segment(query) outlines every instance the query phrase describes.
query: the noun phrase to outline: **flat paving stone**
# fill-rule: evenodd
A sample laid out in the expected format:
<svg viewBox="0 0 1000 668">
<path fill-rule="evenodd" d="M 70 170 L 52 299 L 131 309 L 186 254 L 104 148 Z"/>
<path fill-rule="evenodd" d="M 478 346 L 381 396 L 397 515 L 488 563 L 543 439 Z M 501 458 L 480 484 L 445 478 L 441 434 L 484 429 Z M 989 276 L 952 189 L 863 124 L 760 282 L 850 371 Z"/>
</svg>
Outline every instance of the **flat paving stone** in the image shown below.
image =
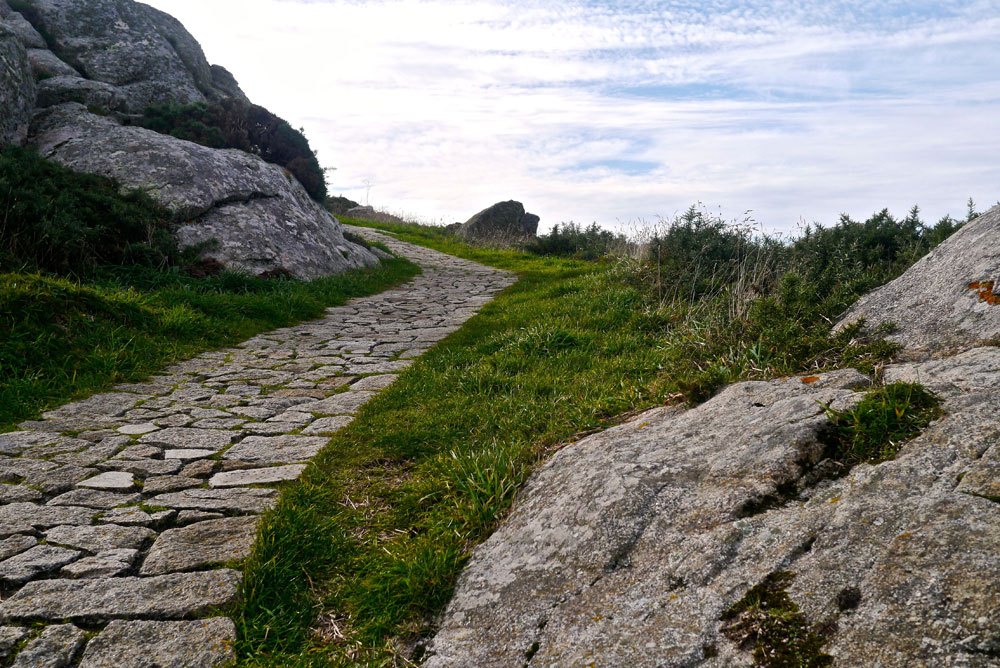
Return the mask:
<svg viewBox="0 0 1000 668">
<path fill-rule="evenodd" d="M 223 472 L 214 475 L 209 481 L 209 487 L 216 488 L 236 487 L 259 484 L 272 484 L 297 479 L 305 468 L 306 464 L 295 464 L 280 466 Z"/>
<path fill-rule="evenodd" d="M 44 545 L 37 545 L 23 552 L 0 563 L 0 579 L 7 583 L 20 584 L 28 581 L 41 574 L 56 570 L 82 556 L 81 552 L 54 546 Z"/>
<path fill-rule="evenodd" d="M 167 475 L 178 472 L 183 465 L 181 461 L 177 459 L 166 459 L 162 460 L 154 459 L 143 459 L 139 460 L 122 461 L 110 460 L 99 464 L 99 468 L 130 472 L 142 476 L 150 476 Z"/>
<path fill-rule="evenodd" d="M 94 516 L 99 512 L 89 507 L 66 506 L 44 506 L 29 502 L 10 504 L 0 507 L 0 526 L 28 525 L 29 527 L 48 528 L 64 524 L 90 524 Z"/>
<path fill-rule="evenodd" d="M 73 489 L 76 483 L 88 478 L 99 472 L 98 469 L 68 465 L 65 465 L 39 473 L 33 473 L 25 476 L 23 483 L 36 488 L 44 494 L 56 494 Z"/>
<path fill-rule="evenodd" d="M 31 630 L 23 627 L 0 626 L 0 660 L 5 659 L 11 655 L 13 649 L 25 638 L 30 635 Z"/>
<path fill-rule="evenodd" d="M 231 604 L 235 601 L 241 574 L 228 568 L 203 572 L 171 574 L 151 577 L 126 577 L 83 579 L 36 580 L 27 584 L 0 605 L 0 621 L 69 620 L 84 623 L 93 623 L 116 619 L 173 619 L 202 614 L 214 608 Z"/>
<path fill-rule="evenodd" d="M 57 496 L 48 502 L 48 506 L 82 506 L 101 509 L 108 509 L 118 506 L 133 504 L 142 500 L 141 494 L 133 494 L 109 492 L 105 491 L 84 489 L 76 489 Z"/>
<path fill-rule="evenodd" d="M 43 494 L 38 490 L 21 485 L 5 484 L 0 484 L 0 504 L 6 504 L 18 502 L 36 501 L 43 498 Z"/>
<path fill-rule="evenodd" d="M 200 460 L 186 464 L 181 472 L 181 476 L 196 477 L 205 477 L 211 474 L 217 466 L 218 462 L 210 460 Z"/>
<path fill-rule="evenodd" d="M 223 513 L 194 510 L 181 510 L 177 516 L 176 523 L 179 526 L 184 526 L 198 522 L 214 519 L 220 519 L 224 517 Z"/>
<path fill-rule="evenodd" d="M 332 417 L 320 418 L 316 420 L 306 428 L 302 430 L 302 434 L 310 435 L 327 434 L 332 434 L 346 426 L 354 420 L 353 416 L 336 416 Z"/>
<path fill-rule="evenodd" d="M 151 504 L 180 510 L 185 509 L 245 513 L 261 513 L 273 507 L 277 499 L 277 492 L 271 489 L 251 488 L 235 488 L 231 489 L 193 489 L 158 495 L 152 498 Z"/>
<path fill-rule="evenodd" d="M 9 455 L 19 455 L 25 450 L 31 447 L 47 445 L 57 442 L 61 437 L 57 434 L 34 431 L 16 431 L 0 434 L 0 454 Z"/>
<path fill-rule="evenodd" d="M 80 401 L 70 403 L 48 412 L 43 413 L 43 417 L 49 419 L 70 419 L 78 417 L 113 417 L 120 416 L 140 402 L 150 398 L 150 395 L 144 395 L 129 393 L 101 393 Z"/>
<path fill-rule="evenodd" d="M 23 552 L 37 544 L 38 540 L 34 536 L 24 535 L 12 535 L 0 541 L 0 560 L 4 560 Z"/>
<path fill-rule="evenodd" d="M 307 411 L 319 416 L 346 415 L 354 414 L 365 403 L 375 396 L 375 392 L 361 391 L 349 391 L 334 395 L 326 399 L 299 406 L 302 411 Z"/>
<path fill-rule="evenodd" d="M 353 390 L 366 390 L 375 391 L 383 389 L 394 383 L 398 376 L 395 374 L 382 374 L 380 375 L 368 376 L 360 379 L 351 386 Z"/>
<path fill-rule="evenodd" d="M 113 508 L 102 514 L 98 521 L 102 523 L 106 523 L 115 524 L 123 526 L 149 526 L 154 523 L 151 515 L 137 506 L 129 506 L 125 507 Z"/>
<path fill-rule="evenodd" d="M 86 641 L 86 635 L 84 631 L 71 624 L 60 624 L 46 627 L 39 636 L 28 643 L 18 654 L 11 668 L 64 668 L 72 663 L 75 657 Z"/>
<path fill-rule="evenodd" d="M 140 552 L 136 549 L 128 549 L 122 548 L 104 551 L 93 556 L 80 559 L 60 569 L 59 573 L 62 577 L 71 578 L 88 578 L 113 577 L 125 574 L 132 567 Z"/>
<path fill-rule="evenodd" d="M 76 548 L 95 553 L 118 548 L 138 549 L 147 540 L 156 535 L 151 529 L 139 526 L 124 526 L 113 524 L 100 524 L 87 526 L 58 526 L 46 531 L 45 536 L 48 543 Z"/>
<path fill-rule="evenodd" d="M 217 452 L 213 450 L 197 449 L 171 449 L 164 452 L 164 459 L 169 460 L 186 461 L 205 458 L 213 455 Z"/>
<path fill-rule="evenodd" d="M 204 483 L 204 480 L 197 478 L 176 475 L 172 476 L 160 476 L 149 478 L 144 482 L 143 489 L 143 494 L 154 494 L 174 491 L 196 487 Z"/>
<path fill-rule="evenodd" d="M 249 436 L 231 448 L 223 455 L 223 459 L 240 460 L 250 462 L 266 464 L 281 464 L 306 462 L 314 456 L 328 443 L 328 439 L 321 437 L 290 435 L 272 437 L 256 436 Z"/>
<path fill-rule="evenodd" d="M 231 665 L 235 660 L 236 629 L 232 621 L 223 616 L 192 621 L 159 622 L 143 621 L 112 621 L 88 644 L 79 668 L 217 668 Z"/>
<path fill-rule="evenodd" d="M 0 461 L 0 482 L 11 483 L 15 483 L 30 475 L 50 470 L 58 467 L 59 465 L 53 462 L 28 458 L 2 458 Z"/>
<path fill-rule="evenodd" d="M 157 445 L 143 444 L 129 446 L 119 452 L 114 458 L 114 460 L 140 460 L 144 459 L 155 458 L 162 454 L 163 448 Z"/>
<path fill-rule="evenodd" d="M 217 452 L 232 442 L 236 434 L 228 431 L 185 427 L 171 427 L 145 435 L 139 438 L 140 443 L 152 444 L 174 449 L 199 449 Z"/>
<path fill-rule="evenodd" d="M 100 490 L 113 491 L 130 491 L 136 488 L 136 484 L 132 473 L 128 472 L 105 472 L 77 483 L 77 487 Z"/>
<path fill-rule="evenodd" d="M 136 424 L 126 425 L 118 428 L 117 431 L 122 434 L 129 435 L 142 435 L 156 431 L 160 429 L 157 425 L 150 423 L 142 423 Z"/>
<path fill-rule="evenodd" d="M 251 516 L 210 520 L 164 531 L 153 545 L 140 570 L 140 575 L 161 575 L 167 573 L 194 570 L 226 562 L 243 560 L 249 555 L 256 533 L 259 518 Z"/>
</svg>

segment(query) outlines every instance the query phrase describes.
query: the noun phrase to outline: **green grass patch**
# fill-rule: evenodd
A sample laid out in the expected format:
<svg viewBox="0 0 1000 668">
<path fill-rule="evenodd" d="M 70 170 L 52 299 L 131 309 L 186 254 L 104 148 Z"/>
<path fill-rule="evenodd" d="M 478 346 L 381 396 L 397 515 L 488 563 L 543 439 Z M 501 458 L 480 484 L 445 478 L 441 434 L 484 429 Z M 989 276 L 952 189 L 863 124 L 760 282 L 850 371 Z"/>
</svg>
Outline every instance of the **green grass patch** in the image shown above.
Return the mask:
<svg viewBox="0 0 1000 668">
<path fill-rule="evenodd" d="M 375 268 L 306 282 L 294 280 L 269 280 L 233 273 L 198 279 L 172 272 L 119 268 L 82 281 L 32 273 L 0 273 L 0 431 L 51 407 L 107 388 L 116 383 L 139 380 L 170 363 L 216 347 L 234 344 L 258 333 L 322 315 L 325 308 L 343 303 L 351 298 L 374 293 L 414 276 L 420 269 L 403 259 L 392 259 Z"/>
<path fill-rule="evenodd" d="M 827 434 L 829 456 L 849 466 L 864 462 L 875 464 L 892 459 L 906 441 L 918 435 L 934 419 L 941 415 L 940 400 L 920 385 L 912 383 L 894 383 L 876 389 L 865 394 L 864 398 L 850 409 L 839 411 L 827 408 L 827 413 L 831 421 L 831 426 Z"/>
</svg>

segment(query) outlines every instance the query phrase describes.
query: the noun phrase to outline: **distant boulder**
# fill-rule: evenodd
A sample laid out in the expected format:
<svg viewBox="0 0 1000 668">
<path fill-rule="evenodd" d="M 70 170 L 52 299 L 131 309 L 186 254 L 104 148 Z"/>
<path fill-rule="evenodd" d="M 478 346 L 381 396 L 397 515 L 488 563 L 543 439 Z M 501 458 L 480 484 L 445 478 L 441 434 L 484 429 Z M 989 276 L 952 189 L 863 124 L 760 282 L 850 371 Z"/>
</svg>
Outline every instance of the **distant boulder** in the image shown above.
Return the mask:
<svg viewBox="0 0 1000 668">
<path fill-rule="evenodd" d="M 535 236 L 540 218 L 536 214 L 526 213 L 523 204 L 513 200 L 500 202 L 474 215 L 458 229 L 457 234 L 466 238 L 484 241 L 506 241 L 526 239 Z"/>
<path fill-rule="evenodd" d="M 355 206 L 342 214 L 346 217 L 378 222 L 393 223 L 404 223 L 403 219 L 393 215 L 376 210 L 370 206 Z"/>
<path fill-rule="evenodd" d="M 348 211 L 359 206 L 359 203 L 342 196 L 328 196 L 324 202 L 324 207 L 331 213 L 336 216 L 345 214 Z"/>
</svg>

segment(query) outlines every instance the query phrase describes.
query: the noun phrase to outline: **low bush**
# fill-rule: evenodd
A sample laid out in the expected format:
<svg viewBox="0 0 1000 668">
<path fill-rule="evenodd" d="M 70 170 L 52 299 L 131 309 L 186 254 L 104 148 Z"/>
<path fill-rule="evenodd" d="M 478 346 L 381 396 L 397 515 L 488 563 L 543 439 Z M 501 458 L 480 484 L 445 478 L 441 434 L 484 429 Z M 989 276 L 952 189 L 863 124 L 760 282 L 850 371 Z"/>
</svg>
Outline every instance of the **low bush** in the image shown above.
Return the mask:
<svg viewBox="0 0 1000 668">
<path fill-rule="evenodd" d="M 179 263 L 181 256 L 169 227 L 170 212 L 139 191 L 123 193 L 117 181 L 95 175 L 77 173 L 42 158 L 29 149 L 7 146 L 0 150 L 0 271 L 43 271 L 63 275 L 83 276 L 92 273 L 102 265 L 132 265 L 160 268 Z"/>
<path fill-rule="evenodd" d="M 550 255 L 591 260 L 599 258 L 624 249 L 630 244 L 625 235 L 612 232 L 599 227 L 595 222 L 586 228 L 569 221 L 569 223 L 555 224 L 548 234 L 539 235 L 525 246 L 526 251 L 539 255 Z"/>
<path fill-rule="evenodd" d="M 266 161 L 282 166 L 298 180 L 313 199 L 321 203 L 325 202 L 327 195 L 324 173 L 302 130 L 295 130 L 287 122 L 260 106 L 233 99 L 226 99 L 218 102 L 208 103 L 201 102 L 189 105 L 167 104 L 150 106 L 146 109 L 142 118 L 132 121 L 142 127 L 214 148 L 234 148 L 256 155 Z"/>
</svg>

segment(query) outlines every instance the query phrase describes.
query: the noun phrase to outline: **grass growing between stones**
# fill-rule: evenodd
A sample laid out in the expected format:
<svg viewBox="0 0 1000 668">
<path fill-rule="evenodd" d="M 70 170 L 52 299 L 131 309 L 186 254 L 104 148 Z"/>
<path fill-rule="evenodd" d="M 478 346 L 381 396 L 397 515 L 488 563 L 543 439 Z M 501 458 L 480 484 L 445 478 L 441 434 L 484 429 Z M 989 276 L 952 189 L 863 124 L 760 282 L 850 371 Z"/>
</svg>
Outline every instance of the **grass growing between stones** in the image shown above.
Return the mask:
<svg viewBox="0 0 1000 668">
<path fill-rule="evenodd" d="M 893 383 L 866 393 L 863 399 L 850 409 L 839 411 L 827 408 L 827 413 L 831 421 L 831 427 L 827 434 L 829 455 L 849 467 L 864 462 L 874 464 L 894 458 L 904 442 L 920 434 L 930 422 L 941 415 L 939 399 L 920 385 L 912 383 Z"/>
<path fill-rule="evenodd" d="M 363 408 L 352 424 L 337 434 L 263 521 L 260 538 L 246 566 L 243 607 L 237 618 L 244 666 L 407 665 L 421 656 L 420 640 L 433 631 L 433 619 L 446 603 L 473 546 L 491 534 L 534 465 L 559 444 L 619 421 L 622 414 L 673 400 L 699 400 L 727 381 L 882 359 L 891 348 L 852 337 L 838 339 L 800 313 L 775 302 L 737 330 L 707 306 L 660 302 L 630 267 L 613 261 L 587 262 L 473 247 L 420 226 L 381 225 L 402 239 L 519 273 L 522 279 L 401 375 L 399 380 Z M 698 375 L 714 369 L 708 380 Z"/>
<path fill-rule="evenodd" d="M 78 280 L 24 272 L 0 274 L 0 432 L 57 404 L 105 389 L 116 383 L 139 380 L 169 364 L 212 348 L 234 344 L 260 332 L 321 316 L 326 307 L 342 304 L 351 298 L 376 293 L 415 275 L 420 269 L 406 260 L 396 259 L 383 262 L 379 267 L 313 281 L 269 280 L 229 273 L 198 279 L 167 271 L 124 267 Z"/>
</svg>

